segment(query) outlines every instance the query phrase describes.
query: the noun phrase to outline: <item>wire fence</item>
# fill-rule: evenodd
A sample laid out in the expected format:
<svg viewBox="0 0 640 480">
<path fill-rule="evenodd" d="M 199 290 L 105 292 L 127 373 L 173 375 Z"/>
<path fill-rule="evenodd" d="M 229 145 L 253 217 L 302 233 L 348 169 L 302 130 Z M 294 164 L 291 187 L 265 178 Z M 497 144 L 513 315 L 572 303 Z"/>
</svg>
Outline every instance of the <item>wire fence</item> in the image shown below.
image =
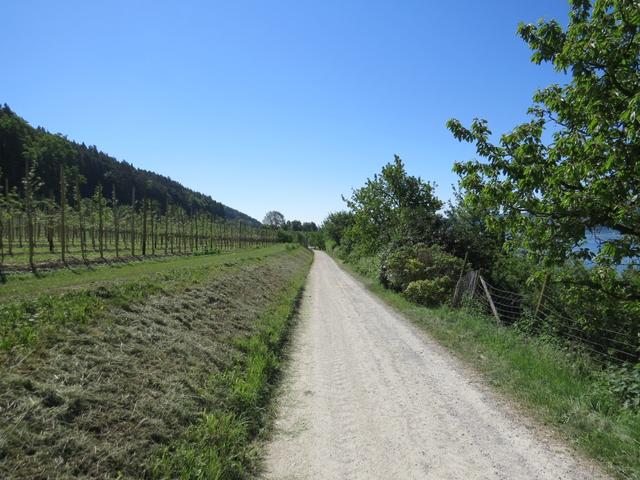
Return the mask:
<svg viewBox="0 0 640 480">
<path fill-rule="evenodd" d="M 595 361 L 602 364 L 627 362 L 634 363 L 640 361 L 640 322 L 630 325 L 628 329 L 620 330 L 604 325 L 598 325 L 573 316 L 545 292 L 546 280 L 539 291 L 526 294 L 504 290 L 492 285 L 477 271 L 470 271 L 461 277 L 457 283 L 452 303 L 454 307 L 471 304 L 476 305 L 502 325 L 524 324 L 531 331 L 565 339 L 590 353 Z"/>
</svg>

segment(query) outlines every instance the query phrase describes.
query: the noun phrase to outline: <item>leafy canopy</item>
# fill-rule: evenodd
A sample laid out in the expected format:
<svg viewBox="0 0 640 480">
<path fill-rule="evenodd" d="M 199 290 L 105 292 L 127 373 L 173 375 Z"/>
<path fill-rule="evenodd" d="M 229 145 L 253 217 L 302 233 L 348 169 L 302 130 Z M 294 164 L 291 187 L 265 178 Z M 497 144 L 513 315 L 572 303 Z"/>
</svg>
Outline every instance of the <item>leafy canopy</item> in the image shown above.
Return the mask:
<svg viewBox="0 0 640 480">
<path fill-rule="evenodd" d="M 267 226 L 275 228 L 282 228 L 285 224 L 285 218 L 283 214 L 278 211 L 270 211 L 266 213 L 262 223 Z"/>
<path fill-rule="evenodd" d="M 497 145 L 490 141 L 491 133 L 485 120 L 474 120 L 470 128 L 464 128 L 458 120 L 449 120 L 448 127 L 458 140 L 475 143 L 477 154 L 485 160 L 456 163 L 454 169 L 461 177 L 461 185 L 467 193 L 466 201 L 486 209 L 488 223 L 511 234 L 511 242 L 551 261 L 561 261 L 570 256 L 589 257 L 593 254 L 585 249 L 576 250 L 589 229 L 607 227 L 618 233 L 618 237 L 604 242 L 596 260 L 602 263 L 616 263 L 624 257 L 640 255 L 640 5 L 637 0 L 572 0 L 569 25 L 565 30 L 555 21 L 541 21 L 536 25 L 519 25 L 519 34 L 533 50 L 532 61 L 536 63 L 550 62 L 558 72 L 569 73 L 570 81 L 563 85 L 555 84 L 537 92 L 530 110 L 531 120 L 502 135 Z M 551 140 L 546 144 L 543 140 L 544 131 L 551 132 Z"/>
<path fill-rule="evenodd" d="M 381 173 L 368 180 L 364 186 L 353 191 L 351 198 L 343 198 L 353 215 L 350 233 L 361 253 L 375 253 L 383 246 L 391 242 L 414 243 L 424 240 L 432 234 L 439 219 L 437 212 L 442 206 L 442 202 L 435 197 L 433 184 L 423 181 L 420 177 L 408 176 L 401 158 L 396 155 L 393 162 L 383 167 Z"/>
</svg>

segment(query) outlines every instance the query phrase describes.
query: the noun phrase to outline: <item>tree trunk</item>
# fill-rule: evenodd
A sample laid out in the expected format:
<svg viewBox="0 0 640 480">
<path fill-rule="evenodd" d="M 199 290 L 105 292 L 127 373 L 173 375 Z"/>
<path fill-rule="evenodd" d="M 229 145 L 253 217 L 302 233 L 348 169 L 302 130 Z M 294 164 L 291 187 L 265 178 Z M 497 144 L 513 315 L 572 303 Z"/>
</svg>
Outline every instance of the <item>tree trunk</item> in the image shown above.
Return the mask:
<svg viewBox="0 0 640 480">
<path fill-rule="evenodd" d="M 131 255 L 135 257 L 135 185 L 132 188 L 132 198 L 131 221 L 131 233 L 130 231 L 131 236 L 130 241 L 131 239 Z"/>
<path fill-rule="evenodd" d="M 142 235 L 142 255 L 144 256 L 146 255 L 147 237 L 147 213 L 148 215 L 146 192 L 143 198 L 143 212 Z"/>
<path fill-rule="evenodd" d="M 60 167 L 60 232 L 61 254 L 61 261 L 66 265 L 66 226 L 65 222 L 66 206 L 66 182 L 64 170 L 64 166 L 62 164 Z"/>
</svg>

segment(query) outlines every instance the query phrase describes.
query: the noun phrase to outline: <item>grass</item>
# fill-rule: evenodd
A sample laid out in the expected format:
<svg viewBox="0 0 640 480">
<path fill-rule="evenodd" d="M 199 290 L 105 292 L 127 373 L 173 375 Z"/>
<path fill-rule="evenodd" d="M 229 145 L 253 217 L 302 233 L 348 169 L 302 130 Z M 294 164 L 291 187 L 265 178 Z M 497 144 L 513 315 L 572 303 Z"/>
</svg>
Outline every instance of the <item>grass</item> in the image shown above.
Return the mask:
<svg viewBox="0 0 640 480">
<path fill-rule="evenodd" d="M 198 421 L 176 442 L 165 449 L 154 466 L 154 478 L 230 479 L 244 479 L 250 472 L 255 473 L 257 462 L 257 452 L 251 444 L 265 424 L 267 416 L 267 405 L 273 389 L 273 381 L 281 363 L 282 348 L 286 340 L 307 273 L 302 271 L 299 276 L 294 277 L 279 299 L 260 320 L 258 331 L 250 337 L 237 341 L 241 354 L 237 358 L 233 368 L 212 376 L 209 382 L 211 390 L 223 392 L 223 402 L 211 410 L 205 410 Z"/>
<path fill-rule="evenodd" d="M 188 270 L 193 268 L 221 266 L 225 263 L 262 257 L 274 253 L 283 251 L 286 247 L 282 244 L 266 247 L 240 250 L 216 254 L 204 255 L 174 256 L 153 258 L 149 258 L 139 262 L 125 263 L 116 263 L 109 265 L 98 265 L 90 268 L 82 267 L 40 272 L 37 277 L 30 273 L 16 274 L 7 277 L 7 282 L 0 285 L 0 302 L 20 296 L 30 296 L 38 292 L 45 290 L 50 293 L 75 288 L 82 288 L 98 286 L 103 283 L 122 282 L 129 280 L 137 280 L 144 275 L 151 275 L 169 271 Z"/>
<path fill-rule="evenodd" d="M 274 375 L 299 292 L 313 257 L 305 248 L 282 245 L 227 254 L 176 258 L 71 272 L 58 270 L 40 278 L 13 278 L 4 286 L 13 289 L 2 297 L 0 320 L 4 350 L 0 351 L 0 470 L 6 478 L 48 478 L 71 477 L 110 478 L 174 477 L 191 478 L 229 478 L 254 469 L 256 457 L 252 441 L 262 427 Z"/>
<path fill-rule="evenodd" d="M 103 249 L 103 257 L 101 257 L 98 246 L 93 247 L 89 241 L 85 251 L 86 263 L 83 259 L 79 244 L 69 245 L 65 257 L 66 264 L 80 267 L 89 264 L 99 264 L 113 262 L 122 262 L 145 258 L 193 255 L 232 250 L 238 248 L 237 238 L 228 238 L 227 241 L 234 241 L 234 246 L 227 245 L 223 247 L 220 243 L 221 239 L 215 238 L 214 245 L 208 246 L 201 243 L 196 251 L 174 247 L 173 252 L 168 249 L 165 256 L 164 246 L 158 246 L 154 251 L 149 243 L 147 247 L 146 256 L 142 257 L 142 243 L 140 239 L 136 241 L 135 256 L 131 256 L 130 244 L 120 244 L 119 255 L 116 256 L 115 247 L 111 244 Z M 30 271 L 29 262 L 29 250 L 25 239 L 21 246 L 15 241 L 11 254 L 8 253 L 7 242 L 5 237 L 4 247 L 0 254 L 0 272 L 9 273 Z M 51 269 L 64 267 L 61 258 L 60 245 L 56 243 L 54 252 L 50 252 L 48 247 L 45 243 L 39 242 L 34 249 L 34 263 L 38 270 L 46 271 Z M 242 243 L 249 246 L 244 248 L 253 248 L 259 245 L 257 239 L 244 238 Z M 209 252 L 210 248 L 214 252 Z"/>
<path fill-rule="evenodd" d="M 489 383 L 541 421 L 553 427 L 570 443 L 600 463 L 617 478 L 640 479 L 640 412 L 625 408 L 608 386 L 607 372 L 600 370 L 587 356 L 568 351 L 550 339 L 534 338 L 525 335 L 512 328 L 499 325 L 486 316 L 467 310 L 457 310 L 446 307 L 432 309 L 413 304 L 400 294 L 383 288 L 376 280 L 355 271 L 353 267 L 342 265 L 364 283 L 368 289 L 410 320 L 484 376 Z"/>
<path fill-rule="evenodd" d="M 213 268 L 261 259 L 285 251 L 285 247 L 283 245 L 223 254 L 164 259 L 110 266 L 102 266 L 89 270 L 83 269 L 78 271 L 64 270 L 53 271 L 38 277 L 28 274 L 11 277 L 10 281 L 0 287 L 0 350 L 8 351 L 16 347 L 33 347 L 42 337 L 54 335 L 59 326 L 71 324 L 83 325 L 90 319 L 95 319 L 103 315 L 109 306 L 128 306 L 143 301 L 151 295 L 171 291 L 176 292 L 203 281 Z"/>
</svg>

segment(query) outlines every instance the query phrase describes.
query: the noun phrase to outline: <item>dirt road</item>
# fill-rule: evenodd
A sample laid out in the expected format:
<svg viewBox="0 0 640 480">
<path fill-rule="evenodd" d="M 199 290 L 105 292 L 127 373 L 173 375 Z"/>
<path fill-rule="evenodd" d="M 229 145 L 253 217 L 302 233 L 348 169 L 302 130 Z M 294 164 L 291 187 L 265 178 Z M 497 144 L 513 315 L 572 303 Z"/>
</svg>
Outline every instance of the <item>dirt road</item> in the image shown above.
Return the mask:
<svg viewBox="0 0 640 480">
<path fill-rule="evenodd" d="M 317 251 L 303 302 L 300 324 L 294 337 L 292 356 L 287 374 L 273 441 L 269 445 L 266 463 L 266 479 L 580 479 L 603 478 L 593 466 L 577 457 L 553 437 L 513 411 L 447 352 L 383 304 L 340 268 L 324 253 Z"/>
</svg>

